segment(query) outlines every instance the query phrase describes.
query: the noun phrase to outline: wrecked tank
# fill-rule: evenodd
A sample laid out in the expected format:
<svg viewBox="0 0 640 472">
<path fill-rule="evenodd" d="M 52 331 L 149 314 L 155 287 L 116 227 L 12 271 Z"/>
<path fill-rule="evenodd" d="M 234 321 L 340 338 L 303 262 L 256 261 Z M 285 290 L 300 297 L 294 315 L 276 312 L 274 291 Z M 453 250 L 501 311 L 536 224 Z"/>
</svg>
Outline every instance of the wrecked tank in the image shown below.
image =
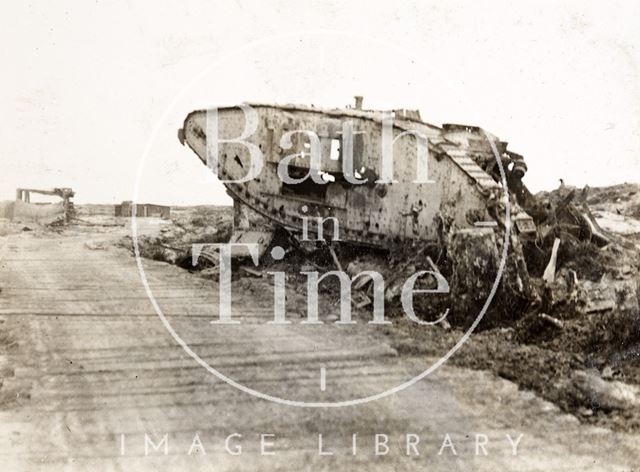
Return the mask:
<svg viewBox="0 0 640 472">
<path fill-rule="evenodd" d="M 178 134 L 181 143 L 189 146 L 221 179 L 234 203 L 234 232 L 229 242 L 258 244 L 263 256 L 277 231 L 284 230 L 297 242 L 314 239 L 326 242 L 338 267 L 340 262 L 331 248 L 335 244 L 384 249 L 401 247 L 422 256 L 421 264 L 451 274 L 451 286 L 460 312 L 475 309 L 480 297 L 485 297 L 493 283 L 506 228 L 504 198 L 507 191 L 510 204 L 510 249 L 504 286 L 509 292 L 505 299 L 528 302 L 532 296 L 520 241 L 537 235 L 533 219 L 518 202 L 530 195 L 521 181 L 527 169 L 523 157 L 507 149 L 507 143 L 476 126 L 448 124 L 439 127 L 423 121 L 417 110 L 364 110 L 360 96 L 356 98 L 356 106 L 339 109 L 321 109 L 310 106 L 255 104 L 190 112 Z M 496 155 L 500 158 L 509 189 L 502 186 Z M 257 173 L 251 153 L 261 155 L 262 166 Z M 215 129 L 218 134 L 214 147 L 208 139 Z"/>
<path fill-rule="evenodd" d="M 302 234 L 304 220 L 334 217 L 339 223 L 339 232 L 324 231 L 319 226 L 308 225 L 307 231 L 317 235 L 319 231 L 329 240 L 383 247 L 402 241 L 439 241 L 443 229 L 504 226 L 504 210 L 500 208 L 503 189 L 499 182 L 496 161 L 492 146 L 498 151 L 509 180 L 519 180 L 526 170 L 523 158 L 507 150 L 507 144 L 477 127 L 451 124 L 438 127 L 422 121 L 417 111 L 398 110 L 392 113 L 354 108 L 328 110 L 302 106 L 249 104 L 257 121 L 255 130 L 245 141 L 258 148 L 264 157 L 264 165 L 259 175 L 245 182 L 225 182 L 226 189 L 233 199 L 236 226 L 232 242 L 256 242 L 256 233 L 262 233 L 266 245 L 273 230 L 278 226 L 297 234 Z M 224 180 L 237 180 L 246 176 L 250 167 L 250 156 L 245 144 L 226 142 L 218 146 L 218 176 Z M 207 155 L 207 110 L 190 112 L 179 132 L 181 142 L 192 148 L 204 163 L 210 162 Z M 217 109 L 219 140 L 236 138 L 244 132 L 247 120 L 243 109 L 235 107 Z M 393 148 L 392 179 L 382 180 L 382 149 L 385 145 L 383 124 L 386 119 L 393 120 L 389 130 Z M 511 215 L 517 233 L 535 233 L 534 221 L 514 200 L 511 205 Z M 416 182 L 416 170 L 419 166 L 417 147 L 418 136 L 426 137 L 428 181 Z M 277 167 L 287 156 L 288 173 L 300 183 L 286 183 L 279 178 Z M 320 155 L 319 166 L 315 169 L 309 155 L 316 144 Z M 311 130 L 319 139 L 312 143 L 305 134 L 296 130 Z M 345 158 L 351 160 L 352 175 L 344 171 Z"/>
</svg>

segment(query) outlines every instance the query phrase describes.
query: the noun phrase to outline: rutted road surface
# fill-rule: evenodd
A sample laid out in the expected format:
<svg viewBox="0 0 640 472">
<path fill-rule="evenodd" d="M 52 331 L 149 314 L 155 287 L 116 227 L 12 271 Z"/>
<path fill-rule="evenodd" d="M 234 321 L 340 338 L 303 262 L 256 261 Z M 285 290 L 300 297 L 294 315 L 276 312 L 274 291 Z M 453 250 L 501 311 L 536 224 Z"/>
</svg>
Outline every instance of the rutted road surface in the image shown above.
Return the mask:
<svg viewBox="0 0 640 472">
<path fill-rule="evenodd" d="M 630 471 L 640 463 L 640 437 L 582 425 L 550 404 L 491 374 L 446 365 L 402 392 L 369 403 L 339 408 L 298 408 L 257 399 L 222 382 L 189 357 L 164 328 L 145 292 L 134 259 L 124 250 L 102 242 L 118 238 L 120 230 L 95 233 L 70 230 L 61 235 L 36 232 L 5 236 L 0 260 L 0 315 L 5 321 L 0 327 L 17 339 L 18 347 L 1 354 L 0 447 L 2 470 L 270 470 L 502 470 L 597 470 Z M 287 326 L 264 325 L 273 315 L 268 280 L 248 280 L 233 289 L 234 314 L 244 321 L 241 326 L 217 329 L 208 322 L 215 316 L 214 284 L 170 265 L 148 261 L 145 270 L 149 283 L 172 325 L 199 356 L 232 378 L 256 390 L 295 400 L 335 401 L 371 395 L 405 381 L 430 365 L 424 358 L 401 358 L 365 325 L 318 327 L 301 325 L 299 315 Z M 156 446 L 166 434 L 167 454 L 162 443 L 156 451 L 148 442 L 145 455 L 145 433 Z M 319 371 L 326 370 L 326 389 L 321 389 Z M 375 435 L 379 434 L 379 452 L 389 454 L 375 456 Z M 509 438 L 515 441 L 522 434 L 515 456 Z M 318 453 L 318 434 L 323 436 L 323 453 Z M 274 455 L 261 455 L 261 433 L 265 451 Z M 353 434 L 357 434 L 355 456 L 352 449 Z"/>
</svg>

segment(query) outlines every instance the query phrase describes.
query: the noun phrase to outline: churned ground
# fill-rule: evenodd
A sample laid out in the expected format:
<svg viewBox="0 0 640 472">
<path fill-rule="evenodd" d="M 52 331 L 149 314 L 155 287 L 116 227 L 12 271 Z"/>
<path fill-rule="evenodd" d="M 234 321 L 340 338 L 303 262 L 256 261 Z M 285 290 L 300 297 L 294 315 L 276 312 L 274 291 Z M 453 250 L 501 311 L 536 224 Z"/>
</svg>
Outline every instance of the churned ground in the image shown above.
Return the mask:
<svg viewBox="0 0 640 472">
<path fill-rule="evenodd" d="M 0 265 L 1 366 L 0 451 L 3 470 L 369 470 L 634 470 L 640 456 L 640 435 L 585 424 L 556 406 L 490 372 L 456 367 L 449 361 L 431 375 L 399 393 L 360 405 L 337 408 L 299 408 L 258 399 L 227 384 L 196 363 L 166 330 L 146 295 L 134 257 L 114 243 L 129 231 L 122 226 L 76 227 L 61 232 L 27 231 L 3 235 Z M 274 396 L 301 401 L 344 401 L 378 393 L 406 381 L 429 366 L 437 358 L 399 347 L 390 336 L 364 324 L 338 327 L 301 325 L 302 313 L 287 311 L 292 323 L 285 326 L 265 325 L 272 316 L 273 298 L 266 279 L 252 279 L 233 286 L 233 315 L 243 324 L 225 327 L 210 324 L 217 314 L 215 281 L 200 278 L 167 263 L 145 260 L 144 267 L 149 286 L 172 327 L 202 359 L 243 385 Z M 375 434 L 387 437 L 388 454 L 375 456 Z M 166 434 L 167 456 L 162 445 L 145 453 L 145 434 L 157 445 Z M 260 435 L 265 434 L 266 450 L 274 455 L 261 455 Z M 516 456 L 508 439 L 521 436 Z M 241 454 L 232 456 L 225 448 L 225 437 L 238 433 L 229 440 L 230 449 Z M 331 455 L 319 455 L 318 434 L 323 435 L 323 452 Z M 407 437 L 420 442 L 407 453 Z M 448 435 L 452 445 L 437 455 Z M 477 433 L 486 448 L 476 450 Z M 353 434 L 357 435 L 356 454 L 352 449 Z M 196 433 L 200 442 L 193 447 Z"/>
</svg>

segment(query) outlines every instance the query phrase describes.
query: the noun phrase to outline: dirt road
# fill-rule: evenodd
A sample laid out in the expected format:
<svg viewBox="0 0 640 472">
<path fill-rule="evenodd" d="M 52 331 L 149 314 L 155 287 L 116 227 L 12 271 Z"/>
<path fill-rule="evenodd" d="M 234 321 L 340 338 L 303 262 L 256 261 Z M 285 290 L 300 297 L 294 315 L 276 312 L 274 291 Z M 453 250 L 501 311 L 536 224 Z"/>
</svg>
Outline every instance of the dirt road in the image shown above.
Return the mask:
<svg viewBox="0 0 640 472">
<path fill-rule="evenodd" d="M 111 245 L 123 229 L 96 231 L 72 229 L 62 234 L 33 232 L 4 236 L 0 265 L 0 314 L 3 339 L 16 338 L 17 347 L 1 350 L 0 454 L 3 470 L 223 470 L 372 470 L 372 461 L 379 470 L 595 470 L 630 471 L 640 463 L 640 437 L 580 425 L 576 419 L 509 382 L 485 373 L 445 365 L 432 375 L 400 393 L 362 405 L 339 408 L 296 408 L 255 398 L 221 381 L 191 359 L 165 329 L 146 295 L 134 259 L 124 250 Z M 201 358 L 240 383 L 271 395 L 305 401 L 342 401 L 380 392 L 412 377 L 430 364 L 428 359 L 399 357 L 370 326 L 300 325 L 300 313 L 286 313 L 294 322 L 287 326 L 265 325 L 273 315 L 268 280 L 253 278 L 234 287 L 234 314 L 243 324 L 217 328 L 209 322 L 215 317 L 216 285 L 165 263 L 144 262 L 150 286 L 172 326 Z M 521 436 L 515 456 L 512 444 Z M 319 434 L 324 442 L 319 453 Z M 353 434 L 357 445 L 353 454 Z"/>
</svg>

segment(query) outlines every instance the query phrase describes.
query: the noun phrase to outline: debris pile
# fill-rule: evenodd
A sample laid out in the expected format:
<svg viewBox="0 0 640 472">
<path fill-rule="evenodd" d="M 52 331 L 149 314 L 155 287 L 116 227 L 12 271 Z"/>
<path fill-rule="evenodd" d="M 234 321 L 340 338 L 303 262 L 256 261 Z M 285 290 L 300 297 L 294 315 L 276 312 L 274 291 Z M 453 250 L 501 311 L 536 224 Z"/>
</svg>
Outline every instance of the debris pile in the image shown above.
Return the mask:
<svg viewBox="0 0 640 472">
<path fill-rule="evenodd" d="M 617 234 L 603 229 L 586 204 L 590 189 L 586 188 L 579 192 L 575 189 L 568 189 L 562 186 L 556 191 L 538 196 L 537 200 L 545 207 L 550 207 L 544 218 L 545 222 L 555 222 L 554 226 L 539 224 L 544 229 L 540 237 L 527 246 L 527 264 L 532 275 L 539 277 L 540 300 L 533 309 L 553 316 L 559 319 L 574 320 L 584 323 L 592 318 L 607 319 L 610 326 L 598 328 L 594 326 L 592 332 L 617 332 L 621 337 L 607 340 L 611 343 L 639 341 L 640 339 L 631 327 L 638 324 L 638 312 L 640 250 L 628 236 Z M 542 261 L 548 258 L 554 260 L 553 271 L 549 271 L 550 265 L 543 267 Z M 554 244 L 544 237 L 544 231 L 554 236 Z M 581 196 L 579 206 L 572 202 L 578 192 Z M 628 329 L 620 330 L 616 328 L 621 323 L 625 324 Z"/>
<path fill-rule="evenodd" d="M 206 206 L 200 206 L 192 208 L 172 208 L 171 224 L 163 225 L 159 228 L 159 234 L 153 235 L 140 235 L 137 240 L 140 257 L 175 264 L 190 270 L 196 270 L 205 268 L 203 264 L 196 266 L 191 265 L 191 253 L 192 245 L 198 243 L 226 243 L 231 235 L 232 225 L 229 209 L 224 207 Z M 131 236 L 125 236 L 119 243 L 124 247 L 134 252 Z"/>
</svg>

